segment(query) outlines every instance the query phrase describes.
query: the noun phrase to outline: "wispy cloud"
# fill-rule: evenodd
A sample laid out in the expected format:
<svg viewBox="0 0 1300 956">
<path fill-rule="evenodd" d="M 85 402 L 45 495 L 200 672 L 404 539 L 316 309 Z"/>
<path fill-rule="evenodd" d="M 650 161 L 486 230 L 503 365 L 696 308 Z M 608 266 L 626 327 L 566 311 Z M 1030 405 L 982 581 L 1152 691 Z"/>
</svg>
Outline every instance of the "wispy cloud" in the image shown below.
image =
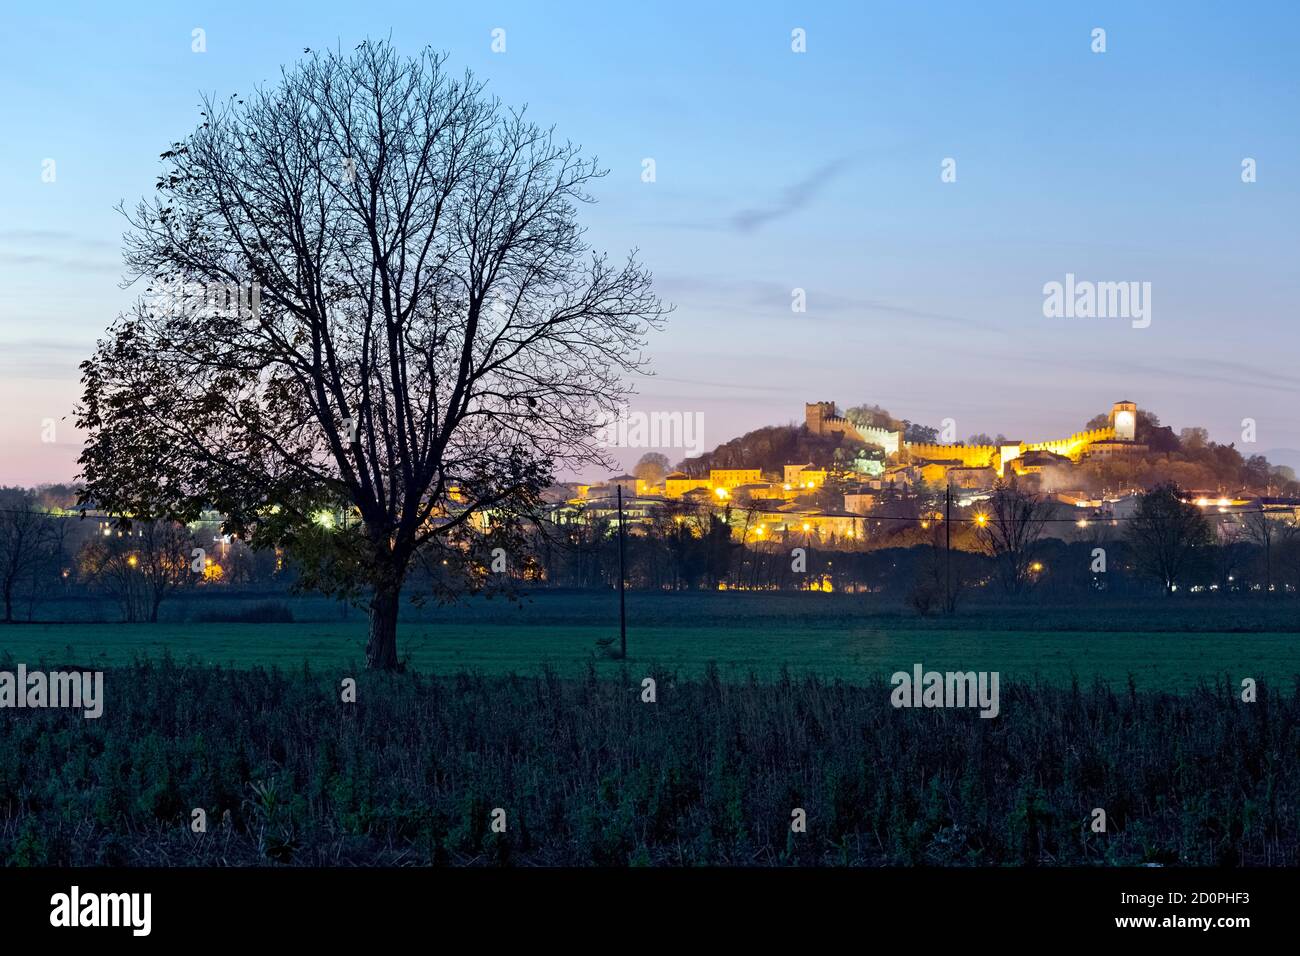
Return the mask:
<svg viewBox="0 0 1300 956">
<path fill-rule="evenodd" d="M 16 266 L 31 267 L 47 267 L 78 272 L 114 274 L 120 275 L 123 271 L 120 263 L 83 257 L 60 256 L 43 253 L 12 253 L 0 251 L 0 263 Z"/>
<path fill-rule="evenodd" d="M 83 249 L 92 249 L 115 253 L 119 247 L 113 242 L 98 238 L 88 237 L 65 231 L 34 229 L 0 229 L 0 244 L 12 242 L 25 244 L 40 243 L 63 247 L 71 246 Z"/>
<path fill-rule="evenodd" d="M 770 203 L 740 210 L 733 214 L 730 221 L 733 229 L 741 233 L 752 233 L 775 221 L 793 214 L 804 208 L 828 185 L 843 173 L 852 163 L 847 156 L 824 164 L 802 179 L 788 186 Z"/>
<path fill-rule="evenodd" d="M 713 308 L 788 316 L 791 302 L 791 288 L 772 281 L 669 274 L 656 278 L 656 286 L 681 309 Z M 861 321 L 864 317 L 881 314 L 903 319 L 927 321 L 973 329 L 991 330 L 993 326 L 977 319 L 926 309 L 882 299 L 844 295 L 833 292 L 809 290 L 809 310 L 800 316 L 811 321 Z"/>
<path fill-rule="evenodd" d="M 692 218 L 655 219 L 635 223 L 638 227 L 713 232 L 727 232 L 745 235 L 756 233 L 772 223 L 802 211 L 827 187 L 843 174 L 855 161 L 849 157 L 843 157 L 824 164 L 803 178 L 781 189 L 770 201 L 754 203 L 729 213 L 722 209 L 700 211 L 708 206 L 720 206 L 719 202 L 711 197 L 691 196 L 682 201 L 689 203 Z"/>
<path fill-rule="evenodd" d="M 39 338 L 21 338 L 17 339 L 0 339 L 0 375 L 7 379 L 76 380 L 80 362 L 91 354 L 94 347 L 93 341 L 60 340 Z"/>
<path fill-rule="evenodd" d="M 0 229 L 0 264 L 26 268 L 46 268 L 85 273 L 122 275 L 122 268 L 118 247 L 111 241 L 60 230 L 26 228 Z"/>
</svg>

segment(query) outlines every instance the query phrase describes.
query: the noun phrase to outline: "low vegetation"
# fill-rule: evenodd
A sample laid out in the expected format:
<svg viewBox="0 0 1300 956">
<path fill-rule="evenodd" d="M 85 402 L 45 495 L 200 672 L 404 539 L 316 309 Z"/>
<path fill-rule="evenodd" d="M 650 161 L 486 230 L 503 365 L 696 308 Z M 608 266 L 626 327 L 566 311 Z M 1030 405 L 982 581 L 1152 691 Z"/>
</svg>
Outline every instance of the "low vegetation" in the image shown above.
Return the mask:
<svg viewBox="0 0 1300 956">
<path fill-rule="evenodd" d="M 809 677 L 727 684 L 713 670 L 694 680 L 656 672 L 657 703 L 642 702 L 641 673 L 599 677 L 361 674 L 356 704 L 342 704 L 335 676 L 180 665 L 166 659 L 111 670 L 106 677 L 107 709 L 99 721 L 53 711 L 12 711 L 0 725 L 0 858 L 10 865 L 537 865 L 1114 865 L 1297 865 L 1300 861 L 1300 687 L 1261 687 L 1257 703 L 1244 704 L 1234 685 L 1206 685 L 1180 696 L 1103 686 L 1002 685 L 1001 717 L 986 721 L 970 711 L 895 710 L 884 682 L 860 686 Z M 807 833 L 791 832 L 793 809 L 807 811 Z M 1093 808 L 1106 810 L 1106 833 L 1092 832 Z M 206 810 L 206 833 L 191 830 L 194 808 Z M 505 809 L 505 833 L 491 830 L 494 808 Z"/>
</svg>

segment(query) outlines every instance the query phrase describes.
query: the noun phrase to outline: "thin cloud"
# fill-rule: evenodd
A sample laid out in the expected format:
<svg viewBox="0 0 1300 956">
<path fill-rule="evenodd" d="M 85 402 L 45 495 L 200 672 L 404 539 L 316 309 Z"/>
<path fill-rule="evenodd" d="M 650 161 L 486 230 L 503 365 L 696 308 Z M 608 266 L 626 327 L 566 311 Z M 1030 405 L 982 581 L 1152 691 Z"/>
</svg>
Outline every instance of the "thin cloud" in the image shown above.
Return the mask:
<svg viewBox="0 0 1300 956">
<path fill-rule="evenodd" d="M 122 274 L 122 266 L 117 263 L 78 257 L 56 256 L 43 253 L 14 253 L 0 252 L 0 263 L 24 267 L 39 266 L 93 273 Z"/>
<path fill-rule="evenodd" d="M 32 229 L 2 229 L 0 233 L 0 243 L 12 242 L 25 243 L 48 243 L 58 245 L 71 245 L 86 249 L 97 249 L 114 252 L 119 249 L 115 243 L 106 240 L 82 236 L 67 231 Z"/>
<path fill-rule="evenodd" d="M 699 307 L 701 303 L 719 304 L 749 311 L 788 314 L 791 300 L 791 289 L 778 283 L 758 280 L 734 280 L 697 276 L 667 275 L 656 280 L 658 286 L 683 309 Z M 993 326 L 978 320 L 919 308 L 885 300 L 854 297 L 809 290 L 809 310 L 798 317 L 814 322 L 821 320 L 860 322 L 864 314 L 881 313 L 908 319 L 917 319 L 982 330 L 991 330 Z"/>
<path fill-rule="evenodd" d="M 740 233 L 752 233 L 775 221 L 798 212 L 807 205 L 828 185 L 841 175 L 851 164 L 849 159 L 845 157 L 827 163 L 815 170 L 808 176 L 786 187 L 778 199 L 769 205 L 743 209 L 732 215 L 730 222 L 733 230 Z"/>
</svg>

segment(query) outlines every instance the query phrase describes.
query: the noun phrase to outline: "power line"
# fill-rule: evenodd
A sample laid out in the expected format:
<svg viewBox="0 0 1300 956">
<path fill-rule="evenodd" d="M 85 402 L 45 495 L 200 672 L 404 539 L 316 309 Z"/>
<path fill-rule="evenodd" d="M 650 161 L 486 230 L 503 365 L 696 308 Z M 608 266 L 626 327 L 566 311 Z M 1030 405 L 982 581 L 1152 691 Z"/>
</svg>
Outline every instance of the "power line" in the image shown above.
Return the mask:
<svg viewBox="0 0 1300 956">
<path fill-rule="evenodd" d="M 1082 527 L 1140 520 L 1148 521 L 1179 520 L 1179 516 L 1115 516 L 1090 512 L 1087 516 L 1073 517 L 1045 517 L 1023 520 L 1027 523 L 1065 523 L 1078 525 L 1082 522 L 1087 522 Z M 78 512 L 52 512 L 35 509 L 0 508 L 0 514 L 23 514 L 51 518 L 85 520 L 120 520 L 124 518 L 135 521 L 144 521 L 156 519 L 131 519 L 127 516 Z M 829 517 L 872 521 L 931 522 L 942 524 L 944 519 L 940 517 L 908 516 L 846 512 Z M 1252 515 L 1284 514 L 1288 511 L 1271 512 L 1257 508 L 1203 515 L 1208 521 Z M 574 507 L 591 502 L 616 501 L 616 495 L 579 499 L 575 502 L 552 504 L 552 510 L 567 506 Z M 767 512 L 776 516 L 795 518 L 802 517 L 814 518 L 827 516 L 823 514 Z M 953 523 L 980 524 L 979 513 L 973 516 L 950 518 Z M 183 524 L 220 524 L 224 518 L 201 519 Z M 735 505 L 741 512 L 762 511 L 751 506 Z M 652 507 L 661 507 L 674 499 L 650 502 Z M 984 514 L 984 525 L 996 521 L 995 516 Z M 1300 509 L 1297 503 L 1292 511 Z"/>
<path fill-rule="evenodd" d="M 1179 516 L 1114 516 L 1090 512 L 1087 516 L 1073 517 L 1049 517 L 1025 519 L 1026 523 L 1066 523 L 1078 525 L 1081 520 L 1087 522 L 1087 526 L 1112 524 L 1137 520 L 1153 521 L 1170 520 L 1179 520 Z M 942 525 L 944 518 L 933 518 L 877 514 L 863 514 L 848 512 L 829 516 L 834 517 L 873 521 L 931 522 Z M 1246 510 L 1203 515 L 1207 520 L 1211 520 L 1258 514 L 1270 514 L 1259 509 Z M 568 502 L 553 507 L 576 506 L 589 502 L 614 501 L 615 495 L 580 499 L 576 502 Z M 795 513 L 767 512 L 775 516 L 795 518 L 802 517 L 820 517 L 812 513 Z M 955 523 L 980 523 L 978 516 L 950 518 Z M 736 506 L 743 512 L 762 511 L 748 506 Z M 984 525 L 995 521 L 994 516 L 985 514 Z M 651 506 L 662 506 L 665 502 L 653 501 Z M 1295 507 L 1300 510 L 1300 503 Z"/>
</svg>

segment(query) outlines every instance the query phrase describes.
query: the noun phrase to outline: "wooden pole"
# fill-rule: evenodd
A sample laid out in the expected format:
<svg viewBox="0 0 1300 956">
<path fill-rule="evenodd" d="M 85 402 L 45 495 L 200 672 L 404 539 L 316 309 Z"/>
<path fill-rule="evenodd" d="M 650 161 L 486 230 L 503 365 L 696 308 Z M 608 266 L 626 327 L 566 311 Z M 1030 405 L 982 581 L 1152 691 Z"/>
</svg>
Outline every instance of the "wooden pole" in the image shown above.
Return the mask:
<svg viewBox="0 0 1300 956">
<path fill-rule="evenodd" d="M 621 484 L 617 486 L 618 519 L 619 523 L 619 568 L 620 576 L 619 580 L 620 616 L 620 659 L 626 659 L 626 620 L 625 597 L 625 549 L 624 518 L 622 499 L 622 489 Z"/>
<path fill-rule="evenodd" d="M 951 483 L 946 486 L 945 503 L 945 612 L 952 612 L 951 584 Z"/>
</svg>

